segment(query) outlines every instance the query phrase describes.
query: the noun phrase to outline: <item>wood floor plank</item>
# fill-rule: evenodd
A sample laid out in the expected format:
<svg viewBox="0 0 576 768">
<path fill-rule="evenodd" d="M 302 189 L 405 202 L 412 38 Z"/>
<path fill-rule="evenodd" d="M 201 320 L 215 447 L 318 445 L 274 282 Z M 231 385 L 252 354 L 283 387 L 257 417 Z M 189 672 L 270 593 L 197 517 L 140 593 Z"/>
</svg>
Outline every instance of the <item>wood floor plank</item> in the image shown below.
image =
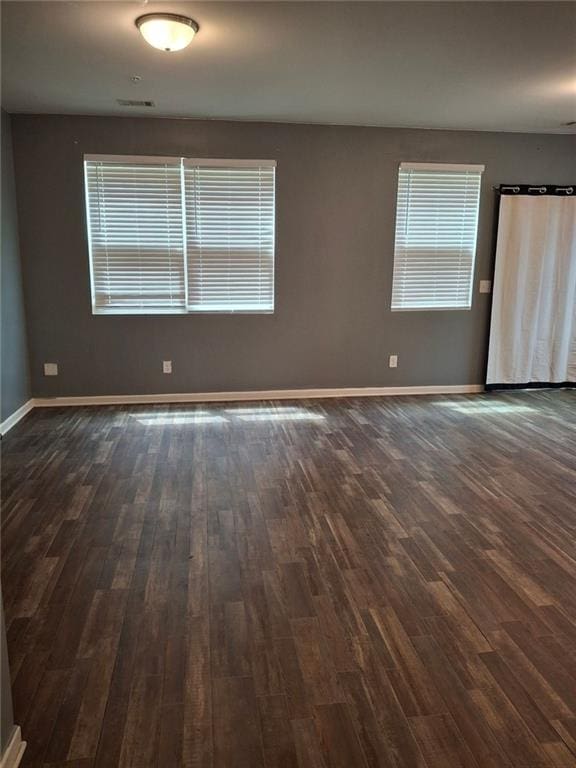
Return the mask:
<svg viewBox="0 0 576 768">
<path fill-rule="evenodd" d="M 314 720 L 310 718 L 308 719 L 294 719 L 291 721 L 299 768 L 328 768 L 322 753 L 318 732 L 315 727 Z"/>
<path fill-rule="evenodd" d="M 214 768 L 243 768 L 248 765 L 257 768 L 265 768 L 259 710 L 251 678 L 229 677 L 215 679 L 213 683 L 214 691 L 214 710 L 218 713 L 214 720 Z"/>
<path fill-rule="evenodd" d="M 405 768 L 573 768 L 576 762 L 576 398 L 573 391 L 232 404 L 35 409 L 2 440 L 1 569 L 16 718 L 28 743 L 23 768 Z"/>
<path fill-rule="evenodd" d="M 477 768 L 483 764 L 477 762 L 458 732 L 453 720 L 449 715 L 436 715 L 432 716 L 411 717 L 411 726 L 424 755 L 429 768 Z"/>
<path fill-rule="evenodd" d="M 260 716 L 260 725 L 262 736 L 262 742 L 266 768 L 298 768 L 297 754 L 290 722 L 285 696 L 281 695 L 258 697 Z"/>
<path fill-rule="evenodd" d="M 387 677 L 376 663 L 369 673 L 345 673 L 341 675 L 342 684 L 347 693 L 349 708 L 369 768 L 427 768 L 424 758 L 412 735 L 408 720 Z"/>
<path fill-rule="evenodd" d="M 322 705 L 315 707 L 314 718 L 325 763 L 328 768 L 344 768 L 352 765 L 363 768 L 367 765 L 358 736 L 355 729 L 347 704 L 336 704 Z"/>
</svg>

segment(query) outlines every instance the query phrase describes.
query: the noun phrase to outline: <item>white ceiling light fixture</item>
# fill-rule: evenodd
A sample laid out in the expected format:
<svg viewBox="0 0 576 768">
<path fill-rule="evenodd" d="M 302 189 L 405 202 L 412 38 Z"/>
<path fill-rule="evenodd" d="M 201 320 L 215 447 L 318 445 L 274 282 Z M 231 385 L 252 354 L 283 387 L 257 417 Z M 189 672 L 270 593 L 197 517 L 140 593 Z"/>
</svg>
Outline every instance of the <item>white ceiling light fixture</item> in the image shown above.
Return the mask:
<svg viewBox="0 0 576 768">
<path fill-rule="evenodd" d="M 137 18 L 135 23 L 143 37 L 150 45 L 158 49 L 169 52 L 179 51 L 188 46 L 199 29 L 199 25 L 192 19 L 182 15 L 167 13 L 150 13 Z"/>
</svg>

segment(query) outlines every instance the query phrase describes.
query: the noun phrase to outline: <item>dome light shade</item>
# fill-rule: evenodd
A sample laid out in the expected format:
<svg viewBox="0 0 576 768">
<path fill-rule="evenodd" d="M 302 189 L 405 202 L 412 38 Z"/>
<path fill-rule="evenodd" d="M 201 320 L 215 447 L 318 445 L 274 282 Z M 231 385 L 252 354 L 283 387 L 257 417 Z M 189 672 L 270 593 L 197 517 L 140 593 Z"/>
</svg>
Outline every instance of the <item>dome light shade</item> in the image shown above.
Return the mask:
<svg viewBox="0 0 576 768">
<path fill-rule="evenodd" d="M 161 13 L 152 13 L 141 16 L 136 19 L 135 23 L 143 37 L 150 45 L 158 49 L 169 52 L 181 50 L 188 46 L 199 29 L 198 24 L 191 18 L 177 14 Z"/>
</svg>

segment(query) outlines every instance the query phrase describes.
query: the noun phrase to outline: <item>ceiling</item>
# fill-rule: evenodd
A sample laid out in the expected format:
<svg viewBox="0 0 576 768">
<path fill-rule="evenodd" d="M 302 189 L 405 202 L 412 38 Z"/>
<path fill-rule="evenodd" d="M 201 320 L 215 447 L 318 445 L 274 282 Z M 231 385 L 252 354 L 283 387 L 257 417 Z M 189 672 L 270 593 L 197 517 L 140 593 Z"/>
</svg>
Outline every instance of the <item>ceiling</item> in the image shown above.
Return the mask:
<svg viewBox="0 0 576 768">
<path fill-rule="evenodd" d="M 2 2 L 2 104 L 10 112 L 104 114 L 222 118 L 297 122 L 565 133 L 574 131 L 563 124 L 576 118 L 576 3 L 568 2 L 66 2 Z M 167 54 L 147 46 L 133 25 L 136 16 L 156 10 L 168 10 L 193 16 L 201 29 L 188 50 Z M 154 100 L 154 109 L 119 107 L 116 99 Z"/>
</svg>

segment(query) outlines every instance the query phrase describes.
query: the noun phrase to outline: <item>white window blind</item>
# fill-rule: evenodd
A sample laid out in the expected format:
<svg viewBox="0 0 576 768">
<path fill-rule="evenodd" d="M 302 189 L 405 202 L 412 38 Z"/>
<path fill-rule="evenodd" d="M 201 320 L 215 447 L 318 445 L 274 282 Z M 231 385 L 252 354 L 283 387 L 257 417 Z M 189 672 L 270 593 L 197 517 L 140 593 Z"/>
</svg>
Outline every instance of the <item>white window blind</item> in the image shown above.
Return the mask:
<svg viewBox="0 0 576 768">
<path fill-rule="evenodd" d="M 274 217 L 275 165 L 274 161 L 242 160 L 191 160 L 176 158 L 85 156 L 85 179 L 93 313 L 265 312 L 274 310 Z"/>
<path fill-rule="evenodd" d="M 445 309 L 469 309 L 471 305 L 481 179 L 484 165 L 462 165 L 402 163 L 399 171 L 395 239 L 392 310 Z"/>
<path fill-rule="evenodd" d="M 180 160 L 171 158 L 125 158 L 103 159 L 86 157 L 85 162 L 86 198 L 92 283 L 92 303 L 94 313 L 125 313 L 182 311 L 185 307 L 185 281 Z"/>
<path fill-rule="evenodd" d="M 193 311 L 208 311 L 269 312 L 274 308 L 274 218 L 275 168 L 273 162 L 255 161 L 245 162 L 184 160 L 186 227 L 186 249 L 188 264 L 188 276 L 189 308 Z"/>
</svg>

